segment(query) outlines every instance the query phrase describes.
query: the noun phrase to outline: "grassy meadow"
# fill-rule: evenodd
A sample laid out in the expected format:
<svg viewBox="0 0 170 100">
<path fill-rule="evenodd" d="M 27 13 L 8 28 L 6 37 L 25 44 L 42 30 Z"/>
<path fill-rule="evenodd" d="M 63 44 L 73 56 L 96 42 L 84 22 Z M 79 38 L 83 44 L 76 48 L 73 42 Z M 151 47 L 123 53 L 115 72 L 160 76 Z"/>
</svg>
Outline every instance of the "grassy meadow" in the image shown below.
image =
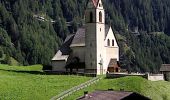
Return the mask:
<svg viewBox="0 0 170 100">
<path fill-rule="evenodd" d="M 144 95 L 152 99 L 153 100 L 170 100 L 170 82 L 161 81 L 155 82 L 149 81 L 143 78 L 139 77 L 122 77 L 124 78 L 110 79 L 105 79 L 101 80 L 97 83 L 89 87 L 77 92 L 70 96 L 64 99 L 67 100 L 74 100 L 79 97 L 83 96 L 84 91 L 93 92 L 91 91 L 100 90 L 106 90 L 110 89 L 117 90 L 124 89 L 126 91 L 133 91 Z"/>
<path fill-rule="evenodd" d="M 0 100 L 48 100 L 54 96 L 64 91 L 82 83 L 88 81 L 86 80 L 92 79 L 89 77 L 78 76 L 70 75 L 45 75 L 42 71 L 42 66 L 40 65 L 28 66 L 12 66 L 4 65 L 0 64 Z M 92 85 L 91 86 L 77 92 L 64 99 L 67 100 L 74 100 L 79 97 L 83 95 L 84 91 L 88 91 L 91 92 L 97 90 L 106 90 L 110 89 L 117 90 L 123 89 L 126 91 L 133 91 L 144 95 L 154 100 L 170 100 L 170 82 L 161 81 L 153 82 L 140 77 L 126 77 L 114 79 L 105 79 L 105 77 L 102 77 L 104 78 L 97 83 Z"/>
<path fill-rule="evenodd" d="M 70 75 L 66 76 L 67 75 L 45 75 L 41 74 L 42 70 L 42 66 L 41 65 L 27 66 L 12 66 L 4 65 L 0 64 L 0 100 L 48 100 L 52 97 L 60 93 L 61 92 L 66 90 L 72 87 L 80 84 L 92 78 L 88 77 L 86 77 Z M 36 73 L 32 73 L 32 71 L 36 71 Z"/>
</svg>

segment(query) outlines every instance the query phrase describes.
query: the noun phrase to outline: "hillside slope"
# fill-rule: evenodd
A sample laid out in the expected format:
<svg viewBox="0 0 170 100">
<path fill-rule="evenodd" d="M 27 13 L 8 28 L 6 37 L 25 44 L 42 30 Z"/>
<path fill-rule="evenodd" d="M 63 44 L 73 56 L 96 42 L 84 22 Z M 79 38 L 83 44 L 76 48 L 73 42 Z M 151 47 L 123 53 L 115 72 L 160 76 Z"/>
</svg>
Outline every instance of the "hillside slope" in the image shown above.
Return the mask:
<svg viewBox="0 0 170 100">
<path fill-rule="evenodd" d="M 84 91 L 88 91 L 91 92 L 97 90 L 106 90 L 110 89 L 117 90 L 124 89 L 126 91 L 131 91 L 139 93 L 148 97 L 152 99 L 153 100 L 170 100 L 170 93 L 169 95 L 170 88 L 170 84 L 169 82 L 161 81 L 155 82 L 149 81 L 140 77 L 123 77 L 125 78 L 111 79 L 104 79 L 100 81 L 96 84 L 93 85 L 80 91 L 75 93 L 69 97 L 65 98 L 65 100 L 69 100 L 78 98 L 79 97 L 83 96 Z"/>
<path fill-rule="evenodd" d="M 50 61 L 62 43 L 64 39 L 69 33 L 73 33 L 80 27 L 84 24 L 84 16 L 86 4 L 88 0 L 0 0 L 0 58 L 5 58 L 0 61 L 2 63 L 12 64 L 11 57 L 18 61 L 21 65 L 38 64 L 50 65 Z M 104 5 L 106 12 L 106 24 L 110 24 L 117 35 L 118 41 L 120 48 L 121 62 L 121 66 L 131 71 L 146 72 L 144 71 L 153 72 L 158 72 L 159 68 L 162 63 L 170 63 L 170 39 L 168 35 L 170 34 L 169 26 L 170 22 L 170 4 L 169 0 L 135 0 L 135 2 L 132 0 L 103 0 Z M 140 33 L 138 35 L 134 34 L 134 32 Z M 161 32 L 161 36 L 158 35 L 156 34 Z M 70 22 L 69 26 L 67 22 Z"/>
<path fill-rule="evenodd" d="M 40 65 L 28 66 L 15 66 L 1 65 L 0 63 L 0 99 L 3 100 L 48 100 L 54 96 L 64 91 L 87 81 L 91 79 L 90 77 L 85 77 L 70 75 L 44 75 L 41 73 L 42 69 L 42 66 Z"/>
</svg>

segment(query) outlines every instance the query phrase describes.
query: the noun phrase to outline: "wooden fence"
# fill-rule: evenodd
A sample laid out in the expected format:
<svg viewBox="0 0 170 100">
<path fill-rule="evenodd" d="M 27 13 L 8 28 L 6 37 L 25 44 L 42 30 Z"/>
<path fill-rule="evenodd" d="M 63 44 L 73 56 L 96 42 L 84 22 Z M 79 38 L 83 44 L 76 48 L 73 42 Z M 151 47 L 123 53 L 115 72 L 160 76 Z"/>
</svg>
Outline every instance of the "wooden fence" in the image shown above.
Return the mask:
<svg viewBox="0 0 170 100">
<path fill-rule="evenodd" d="M 55 96 L 49 100 L 61 100 L 75 92 L 80 90 L 93 84 L 97 82 L 101 79 L 103 78 L 101 77 L 96 77 L 84 83 L 74 87 L 59 94 L 60 95 Z"/>
</svg>

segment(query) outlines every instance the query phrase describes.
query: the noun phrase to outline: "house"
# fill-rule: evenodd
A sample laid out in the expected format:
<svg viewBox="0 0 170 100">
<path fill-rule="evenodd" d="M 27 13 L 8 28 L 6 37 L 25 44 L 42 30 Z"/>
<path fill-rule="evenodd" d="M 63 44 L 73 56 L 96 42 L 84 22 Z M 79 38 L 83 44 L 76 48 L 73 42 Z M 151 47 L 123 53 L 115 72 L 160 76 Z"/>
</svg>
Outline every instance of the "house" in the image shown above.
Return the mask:
<svg viewBox="0 0 170 100">
<path fill-rule="evenodd" d="M 85 95 L 77 99 L 78 100 L 152 100 L 150 99 L 149 98 L 134 92 L 120 91 L 94 91 L 94 92 L 87 94 L 83 94 Z"/>
<path fill-rule="evenodd" d="M 170 81 L 170 64 L 162 64 L 161 69 L 160 67 L 160 71 L 163 75 L 164 73 L 164 78 L 166 81 Z"/>
<path fill-rule="evenodd" d="M 56 54 L 52 59 L 52 70 L 58 72 L 74 72 L 90 74 L 97 74 L 95 75 L 105 74 L 110 70 L 119 72 L 120 66 L 116 65 L 119 60 L 119 48 L 115 35 L 112 30 L 110 26 L 105 24 L 105 11 L 103 7 L 102 0 L 89 0 L 87 4 L 86 10 L 85 13 L 85 25 L 77 30 L 76 34 L 67 36 L 63 44 Z"/>
</svg>

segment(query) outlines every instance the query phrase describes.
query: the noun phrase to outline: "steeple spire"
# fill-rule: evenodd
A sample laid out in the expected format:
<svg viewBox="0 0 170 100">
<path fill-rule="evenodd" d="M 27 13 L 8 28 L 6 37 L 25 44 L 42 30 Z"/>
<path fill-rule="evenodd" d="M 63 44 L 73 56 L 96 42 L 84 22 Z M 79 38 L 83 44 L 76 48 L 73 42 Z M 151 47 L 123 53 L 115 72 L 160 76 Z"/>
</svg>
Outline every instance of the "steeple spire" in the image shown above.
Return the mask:
<svg viewBox="0 0 170 100">
<path fill-rule="evenodd" d="M 92 0 L 93 3 L 95 7 L 97 7 L 99 0 Z"/>
</svg>

